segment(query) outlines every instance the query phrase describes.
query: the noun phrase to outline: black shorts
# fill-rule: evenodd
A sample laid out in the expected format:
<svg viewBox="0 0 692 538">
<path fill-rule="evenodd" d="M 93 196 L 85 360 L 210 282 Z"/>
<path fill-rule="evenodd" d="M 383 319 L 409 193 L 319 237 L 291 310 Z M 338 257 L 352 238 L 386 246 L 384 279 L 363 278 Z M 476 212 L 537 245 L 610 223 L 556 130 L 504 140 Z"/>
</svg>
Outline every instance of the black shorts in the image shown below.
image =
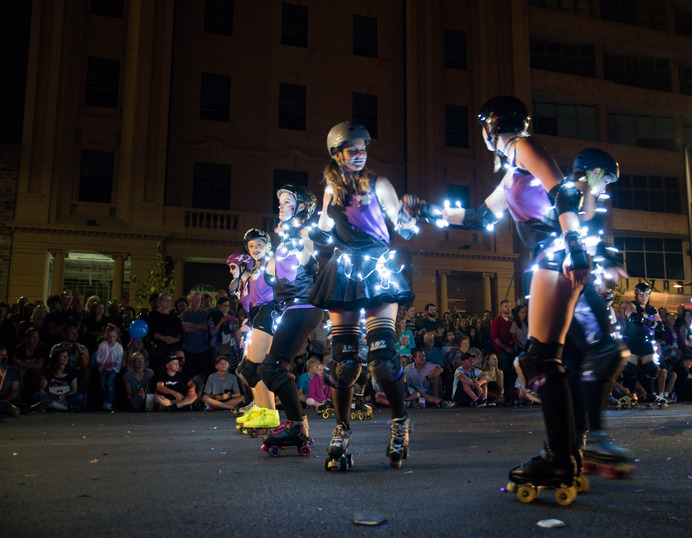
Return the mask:
<svg viewBox="0 0 692 538">
<path fill-rule="evenodd" d="M 255 330 L 259 330 L 273 336 L 274 334 L 274 319 L 276 311 L 274 303 L 266 303 L 252 308 L 249 314 L 249 321 L 254 331 Z"/>
</svg>

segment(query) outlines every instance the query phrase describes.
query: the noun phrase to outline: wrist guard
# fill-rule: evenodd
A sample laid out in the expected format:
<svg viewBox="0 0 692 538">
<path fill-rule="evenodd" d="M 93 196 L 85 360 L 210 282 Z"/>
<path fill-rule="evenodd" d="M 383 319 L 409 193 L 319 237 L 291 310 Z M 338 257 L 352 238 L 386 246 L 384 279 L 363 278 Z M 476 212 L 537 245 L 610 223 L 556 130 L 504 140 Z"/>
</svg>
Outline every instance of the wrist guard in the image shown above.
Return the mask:
<svg viewBox="0 0 692 538">
<path fill-rule="evenodd" d="M 498 220 L 494 213 L 488 208 L 485 202 L 478 208 L 472 208 L 466 209 L 463 221 L 461 225 L 464 228 L 480 230 L 486 229 L 490 226 L 494 225 Z"/>
<path fill-rule="evenodd" d="M 569 253 L 571 260 L 569 270 L 589 269 L 589 257 L 584 245 L 581 240 L 579 233 L 576 231 L 569 231 L 564 234 L 565 249 Z"/>
<path fill-rule="evenodd" d="M 299 227 L 288 225 L 287 228 L 282 231 L 283 239 L 284 243 L 290 250 L 294 250 L 299 252 L 304 249 L 303 239 L 301 233 L 301 227 Z"/>
<path fill-rule="evenodd" d="M 331 243 L 331 234 L 322 230 L 317 226 L 312 226 L 308 228 L 308 237 L 314 242 L 322 245 L 326 245 Z"/>
</svg>

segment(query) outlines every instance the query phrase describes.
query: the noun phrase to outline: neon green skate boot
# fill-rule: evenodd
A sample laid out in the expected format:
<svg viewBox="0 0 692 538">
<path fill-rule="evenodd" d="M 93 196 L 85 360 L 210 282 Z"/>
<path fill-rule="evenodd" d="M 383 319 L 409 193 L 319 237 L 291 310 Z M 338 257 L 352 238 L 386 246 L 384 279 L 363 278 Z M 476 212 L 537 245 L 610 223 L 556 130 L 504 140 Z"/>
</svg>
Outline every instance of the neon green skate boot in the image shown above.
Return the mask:
<svg viewBox="0 0 692 538">
<path fill-rule="evenodd" d="M 280 423 L 278 410 L 274 410 L 265 408 L 260 408 L 259 414 L 247 421 L 242 426 L 242 432 L 248 434 L 250 437 L 255 438 L 260 434 L 264 435 L 271 429 L 277 427 Z"/>
<path fill-rule="evenodd" d="M 236 428 L 239 429 L 243 428 L 244 424 L 248 421 L 253 419 L 261 413 L 262 408 L 254 404 L 247 412 L 240 416 L 236 418 L 237 425 Z"/>
</svg>

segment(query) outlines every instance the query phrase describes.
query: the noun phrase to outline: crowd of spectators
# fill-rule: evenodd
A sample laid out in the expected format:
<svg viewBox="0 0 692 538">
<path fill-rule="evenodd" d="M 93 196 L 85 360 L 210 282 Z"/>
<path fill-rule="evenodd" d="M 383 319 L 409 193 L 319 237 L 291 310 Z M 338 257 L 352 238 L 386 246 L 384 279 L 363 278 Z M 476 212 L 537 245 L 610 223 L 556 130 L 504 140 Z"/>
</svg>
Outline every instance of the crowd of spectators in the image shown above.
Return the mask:
<svg viewBox="0 0 692 538">
<path fill-rule="evenodd" d="M 148 308 L 135 309 L 125 302 L 104 302 L 97 296 L 85 298 L 68 290 L 43 302 L 21 297 L 13 306 L 0 302 L 0 355 L 4 360 L 0 373 L 0 410 L 14 415 L 48 411 L 102 410 L 109 411 L 178 410 L 236 410 L 250 402 L 250 392 L 235 372 L 242 357 L 247 328 L 244 322 L 246 315 L 237 299 L 220 290 L 213 296 L 196 292 L 174 301 L 169 293 L 151 294 Z M 401 305 L 396 324 L 397 349 L 404 367 L 407 405 L 447 407 L 463 406 L 530 405 L 539 400 L 520 385 L 512 366 L 514 358 L 525 348 L 528 332 L 526 305 L 501 301 L 497 317 L 487 310 L 477 316 L 455 311 L 438 314 L 436 305 L 429 302 L 421 312 L 412 305 Z M 660 336 L 658 390 L 670 401 L 692 401 L 692 311 L 681 305 L 676 313 L 659 309 L 666 326 Z M 321 370 L 328 362 L 330 349 L 328 316 L 310 337 L 293 366 L 304 406 L 321 409 L 329 404 L 329 390 L 322 382 Z M 364 399 L 372 405 L 389 405 L 375 383 L 367 382 Z M 144 338 L 133 338 L 129 333 L 133 320 L 145 320 L 148 330 Z"/>
</svg>

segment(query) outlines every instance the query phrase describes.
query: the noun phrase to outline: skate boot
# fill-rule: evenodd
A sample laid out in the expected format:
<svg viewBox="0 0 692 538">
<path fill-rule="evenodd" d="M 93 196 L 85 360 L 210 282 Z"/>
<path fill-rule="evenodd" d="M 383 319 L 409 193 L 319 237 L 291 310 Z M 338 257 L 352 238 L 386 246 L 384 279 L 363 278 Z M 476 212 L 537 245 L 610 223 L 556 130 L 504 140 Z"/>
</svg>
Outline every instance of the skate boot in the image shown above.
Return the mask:
<svg viewBox="0 0 692 538">
<path fill-rule="evenodd" d="M 242 433 L 248 434 L 251 438 L 255 438 L 260 434 L 264 435 L 270 430 L 277 427 L 280 423 L 278 410 L 274 410 L 266 408 L 259 408 L 259 413 L 242 425 Z"/>
<path fill-rule="evenodd" d="M 587 477 L 583 475 L 584 455 L 584 451 L 586 444 L 587 432 L 576 432 L 576 451 L 575 455 L 576 467 L 576 473 L 574 481 L 574 485 L 578 493 L 586 492 L 589 488 L 589 482 Z"/>
<path fill-rule="evenodd" d="M 634 394 L 626 394 L 618 400 L 620 404 L 620 409 L 627 409 L 631 408 L 633 409 L 638 407 L 638 397 Z"/>
<path fill-rule="evenodd" d="M 351 454 L 347 454 L 350 438 L 351 430 L 347 425 L 342 422 L 337 425 L 333 431 L 332 438 L 327 448 L 328 457 L 325 461 L 325 470 L 339 469 L 344 472 L 353 465 Z"/>
<path fill-rule="evenodd" d="M 284 422 L 276 428 L 265 435 L 261 449 L 267 452 L 274 457 L 278 457 L 283 449 L 293 446 L 297 448 L 300 455 L 306 457 L 310 455 L 313 439 L 309 437 L 309 428 L 306 416 L 303 421 L 295 422 L 288 420 Z"/>
<path fill-rule="evenodd" d="M 655 393 L 651 393 L 646 396 L 643 400 L 646 404 L 646 409 L 659 408 L 664 408 L 668 407 L 668 401 L 660 395 L 656 395 Z"/>
<path fill-rule="evenodd" d="M 407 458 L 408 454 L 409 437 L 410 429 L 410 421 L 407 415 L 403 417 L 393 419 L 391 425 L 391 437 L 386 454 L 390 461 L 391 468 L 399 468 L 402 466 L 402 460 Z"/>
<path fill-rule="evenodd" d="M 335 410 L 332 401 L 329 399 L 324 402 L 316 406 L 317 413 L 325 419 L 329 418 L 330 416 L 334 416 Z"/>
<path fill-rule="evenodd" d="M 576 497 L 577 493 L 574 483 L 574 479 L 576 472 L 576 462 L 574 456 L 557 456 L 547 447 L 541 454 L 526 462 L 512 469 L 509 474 L 510 481 L 506 489 L 511 492 L 516 492 L 518 499 L 524 503 L 528 503 L 537 498 L 540 488 L 555 489 L 555 498 L 559 505 L 566 506 L 571 504 Z"/>
<path fill-rule="evenodd" d="M 351 417 L 352 420 L 368 420 L 372 419 L 372 407 L 364 403 L 363 398 L 356 396 L 352 404 Z"/>
<path fill-rule="evenodd" d="M 237 425 L 236 428 L 241 431 L 243 427 L 246 422 L 253 419 L 260 414 L 261 410 L 259 406 L 254 405 L 240 416 L 236 418 Z"/>
<path fill-rule="evenodd" d="M 584 472 L 587 473 L 595 472 L 601 476 L 609 479 L 626 478 L 630 476 L 631 472 L 634 468 L 634 454 L 628 449 L 617 444 L 602 432 L 598 431 L 594 431 L 587 440 L 587 444 L 584 453 Z"/>
</svg>

